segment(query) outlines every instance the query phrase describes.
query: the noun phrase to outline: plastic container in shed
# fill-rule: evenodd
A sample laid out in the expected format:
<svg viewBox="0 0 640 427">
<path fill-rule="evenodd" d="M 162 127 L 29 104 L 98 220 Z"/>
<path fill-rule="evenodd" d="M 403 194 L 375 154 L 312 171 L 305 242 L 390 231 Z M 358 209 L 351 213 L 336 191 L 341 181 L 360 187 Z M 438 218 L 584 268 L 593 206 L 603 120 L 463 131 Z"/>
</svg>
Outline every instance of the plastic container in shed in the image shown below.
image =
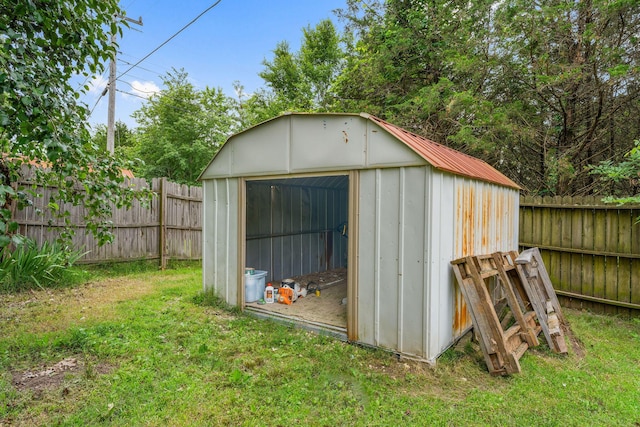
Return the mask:
<svg viewBox="0 0 640 427">
<path fill-rule="evenodd" d="M 253 274 L 245 274 L 245 302 L 248 303 L 254 302 L 264 297 L 265 285 L 266 274 L 269 272 L 260 270 L 255 270 Z"/>
</svg>

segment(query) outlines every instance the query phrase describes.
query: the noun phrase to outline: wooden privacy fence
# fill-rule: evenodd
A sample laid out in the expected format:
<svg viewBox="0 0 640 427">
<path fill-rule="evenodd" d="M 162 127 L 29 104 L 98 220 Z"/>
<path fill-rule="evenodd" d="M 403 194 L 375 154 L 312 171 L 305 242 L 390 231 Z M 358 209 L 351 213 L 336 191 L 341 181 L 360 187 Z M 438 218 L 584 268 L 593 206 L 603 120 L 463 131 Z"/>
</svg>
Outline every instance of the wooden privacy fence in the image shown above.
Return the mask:
<svg viewBox="0 0 640 427">
<path fill-rule="evenodd" d="M 598 197 L 522 197 L 520 203 L 520 234 L 519 239 L 521 248 L 538 247 L 557 293 L 564 305 L 577 308 L 587 308 L 597 312 L 626 315 L 640 315 L 640 225 L 634 222 L 640 214 L 640 205 L 620 206 L 602 203 Z"/>
<path fill-rule="evenodd" d="M 156 178 L 151 181 L 151 189 L 155 193 L 147 205 L 134 201 L 130 209 L 114 209 L 112 218 L 114 239 L 113 243 L 100 246 L 91 234 L 86 232 L 83 220 L 85 209 L 81 206 L 63 206 L 69 213 L 70 222 L 78 226 L 73 241 L 74 246 L 88 252 L 79 262 L 90 263 L 158 259 L 163 269 L 168 259 L 181 260 L 199 260 L 202 255 L 202 188 L 172 183 L 163 178 Z M 14 218 L 20 226 L 20 233 L 40 243 L 47 241 L 53 241 L 59 236 L 63 221 L 52 216 L 45 208 L 55 188 L 38 188 L 37 193 L 43 195 L 34 200 L 34 206 L 15 212 Z M 145 179 L 133 178 L 127 180 L 126 185 L 146 189 L 149 185 Z"/>
</svg>

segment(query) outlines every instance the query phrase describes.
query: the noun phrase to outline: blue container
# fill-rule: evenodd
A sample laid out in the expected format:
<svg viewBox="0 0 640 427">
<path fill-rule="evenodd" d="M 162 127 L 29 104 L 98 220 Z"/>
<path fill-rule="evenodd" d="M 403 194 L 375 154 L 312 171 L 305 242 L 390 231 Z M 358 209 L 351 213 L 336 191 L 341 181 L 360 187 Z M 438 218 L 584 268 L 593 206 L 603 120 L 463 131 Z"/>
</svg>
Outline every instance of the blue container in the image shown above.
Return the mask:
<svg viewBox="0 0 640 427">
<path fill-rule="evenodd" d="M 253 274 L 245 274 L 245 302 L 248 303 L 255 302 L 264 297 L 265 283 L 266 279 L 267 271 L 255 270 Z"/>
</svg>

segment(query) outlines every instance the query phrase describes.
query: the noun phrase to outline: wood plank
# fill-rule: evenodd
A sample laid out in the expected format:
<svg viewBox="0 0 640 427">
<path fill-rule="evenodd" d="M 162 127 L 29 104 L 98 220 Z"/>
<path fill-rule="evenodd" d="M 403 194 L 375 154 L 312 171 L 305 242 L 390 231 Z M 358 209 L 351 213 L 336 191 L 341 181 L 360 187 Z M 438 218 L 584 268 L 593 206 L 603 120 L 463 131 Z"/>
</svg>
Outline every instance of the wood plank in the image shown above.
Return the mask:
<svg viewBox="0 0 640 427">
<path fill-rule="evenodd" d="M 593 297 L 605 298 L 606 280 L 606 261 L 605 257 L 599 256 L 595 256 L 593 266 Z M 606 246 L 607 211 L 603 210 L 596 210 L 594 216 L 594 251 L 606 251 Z M 600 313 L 604 312 L 604 305 L 593 306 L 594 311 Z"/>
<path fill-rule="evenodd" d="M 570 209 L 558 209 L 560 216 L 561 244 L 562 248 L 572 248 L 573 214 L 574 208 Z M 571 276 L 572 268 L 572 259 L 570 253 L 560 252 L 561 268 L 559 288 L 571 291 L 572 287 L 572 280 Z M 560 199 L 560 204 L 570 206 L 574 205 L 572 197 L 567 196 Z M 574 308 L 579 308 L 579 301 L 575 302 L 572 300 L 570 306 Z"/>
<path fill-rule="evenodd" d="M 496 352 L 494 344 L 489 336 L 484 331 L 492 330 L 488 324 L 488 319 L 483 312 L 478 309 L 482 303 L 480 298 L 476 291 L 473 282 L 474 278 L 470 277 L 467 266 L 472 262 L 468 256 L 451 262 L 461 292 L 467 303 L 475 330 L 479 338 L 479 341 L 489 372 L 494 373 L 502 371 L 502 361 L 496 356 L 492 356 Z"/>
<path fill-rule="evenodd" d="M 488 283 L 492 281 L 494 276 L 500 277 L 499 284 L 503 291 L 507 293 L 510 286 L 506 272 L 499 267 L 502 263 L 501 254 L 494 254 L 472 257 L 466 257 L 451 262 L 460 289 L 467 303 L 481 346 L 489 372 L 494 375 L 513 374 L 521 371 L 516 350 L 520 348 L 523 342 L 528 345 L 523 339 L 530 327 L 530 319 L 524 318 L 521 312 L 515 297 L 511 295 L 506 298 L 509 308 L 508 313 L 518 318 L 515 324 L 509 328 L 506 335 L 494 305 L 489 289 Z M 525 324 L 525 329 L 520 325 Z"/>
<path fill-rule="evenodd" d="M 617 252 L 626 253 L 630 253 L 632 249 L 632 233 L 633 219 L 631 216 L 632 211 L 624 211 L 620 210 L 618 218 Z M 632 273 L 631 266 L 631 260 L 622 258 L 618 258 L 617 292 L 616 301 L 627 302 L 631 302 L 631 277 Z M 619 307 L 617 307 L 617 314 L 627 317 L 631 315 L 631 310 Z"/>
<path fill-rule="evenodd" d="M 582 244 L 581 249 L 592 250 L 594 249 L 594 217 L 595 211 L 585 206 L 582 210 Z M 594 287 L 593 276 L 593 269 L 595 256 L 591 254 L 582 256 L 582 266 L 581 270 L 582 276 L 582 285 L 579 293 L 583 295 L 593 296 Z M 583 201 L 587 206 L 593 204 L 595 199 L 592 195 L 583 199 Z M 584 301 L 583 307 L 589 310 L 593 309 L 593 303 L 589 301 Z"/>
<path fill-rule="evenodd" d="M 618 294 L 618 263 L 619 259 L 616 257 L 606 257 L 605 262 L 605 289 L 604 298 L 615 300 Z M 606 226 L 605 249 L 607 251 L 618 252 L 619 226 L 619 210 L 613 209 L 606 211 Z M 604 312 L 608 314 L 617 314 L 618 308 L 610 306 L 604 306 Z"/>
<path fill-rule="evenodd" d="M 522 304 L 522 295 L 519 299 L 515 296 L 514 285 L 512 281 L 504 267 L 504 264 L 509 265 L 510 258 L 509 254 L 505 254 L 497 252 L 493 254 L 493 255 L 500 279 L 501 280 L 508 304 L 515 319 L 520 328 L 522 335 L 527 342 L 529 346 L 536 346 L 539 344 L 535 332 L 529 325 L 524 316 L 525 309 Z"/>
<path fill-rule="evenodd" d="M 557 337 L 556 326 L 558 322 L 564 329 L 568 330 L 568 325 L 562 313 L 560 304 L 540 254 L 537 248 L 531 248 L 521 254 L 514 260 L 519 272 L 521 279 L 534 308 L 540 325 L 549 346 L 554 351 L 560 353 L 567 353 L 563 330 L 559 331 L 560 337 Z"/>
<path fill-rule="evenodd" d="M 559 208 L 555 207 L 553 208 L 549 208 L 549 216 L 547 219 L 548 224 L 545 228 L 547 234 L 546 239 L 551 246 L 561 247 L 561 234 L 558 227 L 561 219 L 558 212 Z M 554 251 L 548 253 L 549 260 L 547 264 L 553 283 L 556 283 L 559 289 L 562 289 L 561 276 L 561 267 L 560 254 Z M 547 203 L 557 205 L 554 197 L 545 197 L 544 200 Z M 546 244 L 548 242 L 542 242 Z"/>
<path fill-rule="evenodd" d="M 569 269 L 568 268 L 569 282 L 569 289 L 573 292 L 578 293 L 582 292 L 583 279 L 582 275 L 583 263 L 583 255 L 573 253 L 568 255 Z M 568 237 L 570 242 L 569 247 L 580 250 L 583 246 L 583 215 L 584 209 L 581 207 L 571 209 L 571 222 L 570 233 Z M 571 306 L 578 309 L 583 308 L 583 301 L 575 300 Z M 574 205 L 577 203 L 574 199 Z M 580 198 L 578 201 L 581 202 Z"/>
<path fill-rule="evenodd" d="M 520 209 L 520 213 L 519 218 L 520 218 L 519 231 L 519 241 L 530 242 L 534 241 L 534 226 L 533 222 L 534 218 L 534 207 L 525 207 Z"/>
</svg>

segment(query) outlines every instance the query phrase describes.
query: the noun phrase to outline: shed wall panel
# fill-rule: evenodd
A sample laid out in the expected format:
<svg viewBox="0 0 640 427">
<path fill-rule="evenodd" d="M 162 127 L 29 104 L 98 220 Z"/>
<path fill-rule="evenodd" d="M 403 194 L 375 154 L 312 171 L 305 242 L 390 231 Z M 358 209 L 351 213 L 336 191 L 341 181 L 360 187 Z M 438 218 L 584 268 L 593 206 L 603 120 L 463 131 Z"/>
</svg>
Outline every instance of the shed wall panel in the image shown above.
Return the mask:
<svg viewBox="0 0 640 427">
<path fill-rule="evenodd" d="M 421 167 L 369 170 L 360 172 L 359 204 L 371 209 L 360 209 L 358 275 L 358 339 L 362 342 L 395 350 L 418 357 L 425 358 L 425 319 L 427 312 L 425 305 L 425 224 L 426 190 L 425 186 L 428 169 Z"/>
<path fill-rule="evenodd" d="M 399 279 L 401 284 L 400 294 L 402 299 L 399 305 L 400 339 L 399 350 L 404 353 L 423 356 L 423 352 L 425 337 L 424 320 L 427 310 L 424 304 L 425 284 L 424 266 L 425 260 L 425 242 L 424 238 L 425 228 L 425 180 L 426 168 L 403 168 L 401 172 L 400 193 L 403 199 L 400 205 L 401 213 L 400 217 L 399 232 L 401 236 L 400 265 Z"/>
<path fill-rule="evenodd" d="M 232 159 L 231 168 L 233 176 L 251 176 L 271 174 L 282 174 L 287 172 L 290 167 L 289 147 L 291 134 L 289 129 L 290 125 L 290 119 L 285 120 L 273 120 L 270 125 L 251 129 L 234 137 L 234 144 L 229 147 L 232 151 Z"/>
<path fill-rule="evenodd" d="M 323 115 L 321 118 L 315 115 L 295 114 L 283 116 L 235 135 L 223 146 L 201 176 L 203 180 L 221 177 L 249 177 L 311 172 L 362 169 L 381 167 L 393 167 L 425 165 L 425 160 L 404 144 L 399 144 L 395 138 L 377 124 L 356 115 Z"/>
<path fill-rule="evenodd" d="M 325 116 L 320 120 L 313 116 L 300 115 L 295 117 L 291 122 L 291 139 L 297 142 L 290 147 L 291 157 L 291 172 L 296 173 L 308 171 L 334 170 L 359 168 L 365 164 L 366 132 L 366 123 L 357 116 Z"/>
<path fill-rule="evenodd" d="M 400 219 L 398 215 L 399 211 L 399 169 L 377 169 L 376 174 L 376 228 L 379 243 L 378 256 L 374 261 L 378 266 L 378 285 L 380 298 L 376 301 L 379 318 L 377 322 L 380 326 L 378 331 L 376 344 L 388 348 L 397 348 L 399 339 L 398 334 L 399 322 L 398 324 L 399 310 L 398 304 L 400 300 L 399 275 L 399 250 L 400 238 L 399 233 Z"/>
<path fill-rule="evenodd" d="M 517 190 L 459 177 L 450 176 L 453 181 L 453 191 L 455 195 L 455 209 L 456 225 L 454 239 L 456 243 L 454 256 L 457 258 L 469 255 L 488 254 L 497 251 L 517 250 L 517 240 L 519 195 Z"/>
<path fill-rule="evenodd" d="M 452 214 L 454 206 L 452 193 L 443 174 L 431 168 L 431 172 L 427 176 L 427 191 L 428 195 L 425 219 L 427 230 L 425 258 L 427 266 L 425 284 L 427 315 L 425 328 L 427 335 L 425 349 L 425 359 L 434 360 L 443 341 L 450 340 L 452 334 L 450 325 L 454 310 L 450 309 L 453 293 L 452 286 L 452 276 L 449 264 L 451 254 L 453 250 L 453 243 L 451 236 L 453 232 L 455 216 Z"/>
<path fill-rule="evenodd" d="M 371 122 L 367 122 L 367 149 L 366 153 L 367 157 L 366 164 L 367 168 L 387 167 L 416 166 L 425 164 L 425 160 L 404 144 L 398 144 L 396 139 L 390 134 L 382 129 L 377 125 Z"/>
<path fill-rule="evenodd" d="M 380 245 L 377 221 L 376 172 L 372 170 L 359 172 L 358 203 L 360 207 L 359 213 L 358 236 L 358 256 L 357 263 L 351 263 L 357 266 L 358 272 L 358 338 L 361 342 L 372 345 L 377 345 L 377 336 L 380 318 L 377 310 L 380 293 L 379 267 L 376 261 Z"/>
<path fill-rule="evenodd" d="M 230 304 L 238 304 L 237 281 L 238 261 L 237 257 L 238 233 L 237 223 L 238 213 L 238 179 L 217 179 L 204 182 L 204 191 L 207 196 L 204 205 L 203 226 L 206 231 L 203 235 L 205 251 L 203 255 L 203 277 L 205 290 L 212 289 Z"/>
</svg>

